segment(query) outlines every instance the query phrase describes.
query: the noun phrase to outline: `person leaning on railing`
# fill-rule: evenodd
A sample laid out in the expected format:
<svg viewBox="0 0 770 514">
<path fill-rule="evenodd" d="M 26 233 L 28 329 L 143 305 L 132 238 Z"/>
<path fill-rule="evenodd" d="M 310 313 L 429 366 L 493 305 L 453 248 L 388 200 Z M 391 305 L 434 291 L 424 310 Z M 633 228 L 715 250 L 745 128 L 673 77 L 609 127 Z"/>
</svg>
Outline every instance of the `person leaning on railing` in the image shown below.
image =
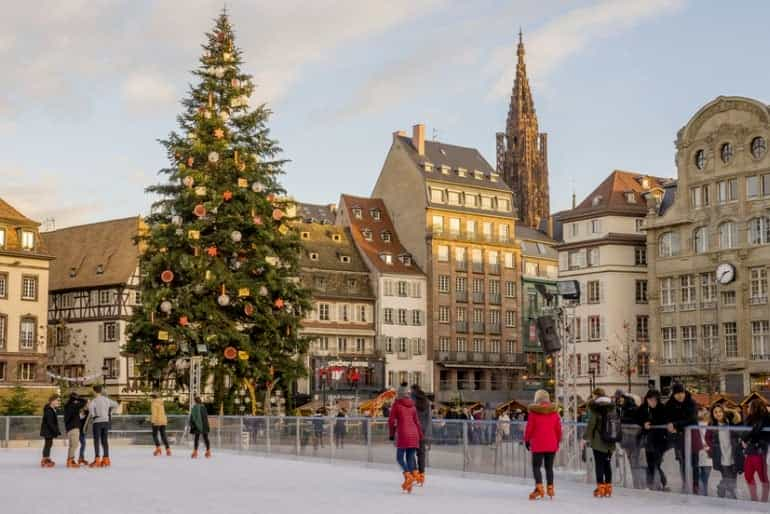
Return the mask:
<svg viewBox="0 0 770 514">
<path fill-rule="evenodd" d="M 717 496 L 736 499 L 737 476 L 738 472 L 743 470 L 743 455 L 739 448 L 740 442 L 740 433 L 729 428 L 739 426 L 741 422 L 741 416 L 739 412 L 728 409 L 720 404 L 712 406 L 710 416 L 710 429 L 706 434 L 706 445 L 709 449 L 713 464 L 713 469 L 721 474 L 721 479 L 717 486 Z"/>
<path fill-rule="evenodd" d="M 660 400 L 660 393 L 656 390 L 649 390 L 636 414 L 637 418 L 636 422 L 641 428 L 637 442 L 638 447 L 644 450 L 647 464 L 646 471 L 646 482 L 647 488 L 668 491 L 667 478 L 662 468 L 663 456 L 667 449 L 667 440 L 665 428 L 666 421 L 664 408 Z M 655 482 L 655 476 L 656 470 L 660 478 L 659 487 Z"/>
<path fill-rule="evenodd" d="M 687 428 L 698 424 L 697 406 L 690 393 L 686 390 L 682 384 L 677 383 L 672 386 L 672 394 L 665 406 L 665 412 L 670 442 L 675 451 L 675 455 L 680 467 L 681 480 L 683 493 L 686 490 L 686 475 L 685 440 L 684 433 Z"/>
</svg>

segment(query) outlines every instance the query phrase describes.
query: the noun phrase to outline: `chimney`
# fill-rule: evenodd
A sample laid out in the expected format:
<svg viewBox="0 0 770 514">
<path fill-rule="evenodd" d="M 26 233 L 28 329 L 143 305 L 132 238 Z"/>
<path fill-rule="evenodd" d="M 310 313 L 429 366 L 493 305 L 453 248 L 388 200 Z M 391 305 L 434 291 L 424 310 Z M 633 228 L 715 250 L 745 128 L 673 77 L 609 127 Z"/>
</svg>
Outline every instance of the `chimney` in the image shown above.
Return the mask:
<svg viewBox="0 0 770 514">
<path fill-rule="evenodd" d="M 407 133 L 403 130 L 398 130 L 393 132 L 393 139 L 394 143 L 395 141 L 398 137 L 406 137 Z"/>
<path fill-rule="evenodd" d="M 575 209 L 576 207 L 576 194 L 573 189 L 572 198 L 572 209 Z"/>
<path fill-rule="evenodd" d="M 418 155 L 423 156 L 425 155 L 425 124 L 417 124 L 413 126 L 413 130 L 412 143 L 418 154 Z"/>
<path fill-rule="evenodd" d="M 554 219 L 552 215 L 551 214 L 548 218 L 547 223 L 547 234 L 549 238 L 553 239 L 554 235 Z"/>
</svg>

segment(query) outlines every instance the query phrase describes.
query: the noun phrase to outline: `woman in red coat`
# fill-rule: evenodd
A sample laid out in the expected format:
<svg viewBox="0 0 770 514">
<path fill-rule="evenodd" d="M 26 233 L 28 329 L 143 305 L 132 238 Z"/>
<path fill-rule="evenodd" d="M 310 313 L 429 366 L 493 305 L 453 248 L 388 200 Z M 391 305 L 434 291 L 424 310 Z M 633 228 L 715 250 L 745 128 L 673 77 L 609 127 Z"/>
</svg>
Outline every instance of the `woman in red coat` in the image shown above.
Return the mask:
<svg viewBox="0 0 770 514">
<path fill-rule="evenodd" d="M 535 394 L 535 402 L 528 407 L 529 414 L 524 437 L 526 446 L 532 453 L 533 474 L 535 478 L 536 486 L 534 491 L 529 495 L 530 501 L 545 497 L 545 493 L 543 489 L 541 468 L 544 464 L 546 469 L 547 489 L 548 496 L 552 498 L 554 494 L 554 479 L 553 466 L 555 455 L 559 448 L 562 435 L 562 424 L 555 405 L 551 404 L 548 392 L 544 390 L 538 390 Z"/>
<path fill-rule="evenodd" d="M 406 385 L 402 385 L 398 391 L 398 397 L 391 410 L 388 422 L 390 431 L 390 441 L 395 440 L 397 451 L 397 460 L 403 471 L 404 481 L 401 488 L 407 492 L 411 492 L 413 485 L 417 478 L 416 467 L 416 453 L 424 434 L 419 423 L 417 412 L 414 403 L 410 397 L 410 391 Z"/>
</svg>

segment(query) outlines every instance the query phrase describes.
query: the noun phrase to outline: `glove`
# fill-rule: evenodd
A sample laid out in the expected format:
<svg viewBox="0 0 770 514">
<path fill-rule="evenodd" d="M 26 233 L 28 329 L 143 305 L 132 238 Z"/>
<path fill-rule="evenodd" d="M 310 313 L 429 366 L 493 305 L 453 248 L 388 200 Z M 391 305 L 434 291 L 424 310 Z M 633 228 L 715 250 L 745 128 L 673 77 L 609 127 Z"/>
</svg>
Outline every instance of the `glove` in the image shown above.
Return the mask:
<svg viewBox="0 0 770 514">
<path fill-rule="evenodd" d="M 395 436 L 394 435 L 390 435 L 389 438 L 390 441 L 394 441 L 395 440 Z"/>
<path fill-rule="evenodd" d="M 527 451 L 531 451 L 531 446 L 529 442 L 525 442 L 525 446 L 527 450 Z"/>
</svg>

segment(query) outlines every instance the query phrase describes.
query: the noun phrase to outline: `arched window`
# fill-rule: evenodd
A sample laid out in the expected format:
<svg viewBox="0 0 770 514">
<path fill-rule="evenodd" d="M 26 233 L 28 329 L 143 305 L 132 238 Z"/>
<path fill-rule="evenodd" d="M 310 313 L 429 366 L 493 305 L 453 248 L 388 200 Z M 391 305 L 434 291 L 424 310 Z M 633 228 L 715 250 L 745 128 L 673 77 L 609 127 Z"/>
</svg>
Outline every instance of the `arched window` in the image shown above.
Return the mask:
<svg viewBox="0 0 770 514">
<path fill-rule="evenodd" d="M 671 257 L 679 254 L 680 249 L 679 238 L 679 234 L 675 232 L 666 232 L 659 237 L 659 256 L 664 257 Z"/>
<path fill-rule="evenodd" d="M 705 151 L 702 149 L 698 149 L 700 150 L 697 150 L 694 156 L 694 163 L 696 167 L 698 170 L 702 170 L 705 166 L 706 157 L 705 156 Z"/>
<path fill-rule="evenodd" d="M 770 244 L 770 219 L 764 216 L 751 219 L 749 222 L 749 242 L 753 245 L 759 245 Z"/>
<path fill-rule="evenodd" d="M 730 221 L 726 221 L 719 225 L 719 241 L 721 249 L 729 249 L 737 246 L 737 229 L 735 223 Z"/>
<path fill-rule="evenodd" d="M 733 147 L 731 143 L 725 143 L 721 145 L 720 153 L 721 159 L 724 163 L 728 163 L 732 160 L 733 156 Z"/>
<path fill-rule="evenodd" d="M 693 245 L 695 253 L 699 254 L 707 252 L 709 248 L 707 227 L 700 227 L 695 230 L 693 236 Z"/>
<path fill-rule="evenodd" d="M 761 159 L 766 153 L 767 149 L 766 144 L 766 140 L 762 137 L 754 137 L 751 142 L 751 152 L 752 156 L 756 159 Z"/>
</svg>

